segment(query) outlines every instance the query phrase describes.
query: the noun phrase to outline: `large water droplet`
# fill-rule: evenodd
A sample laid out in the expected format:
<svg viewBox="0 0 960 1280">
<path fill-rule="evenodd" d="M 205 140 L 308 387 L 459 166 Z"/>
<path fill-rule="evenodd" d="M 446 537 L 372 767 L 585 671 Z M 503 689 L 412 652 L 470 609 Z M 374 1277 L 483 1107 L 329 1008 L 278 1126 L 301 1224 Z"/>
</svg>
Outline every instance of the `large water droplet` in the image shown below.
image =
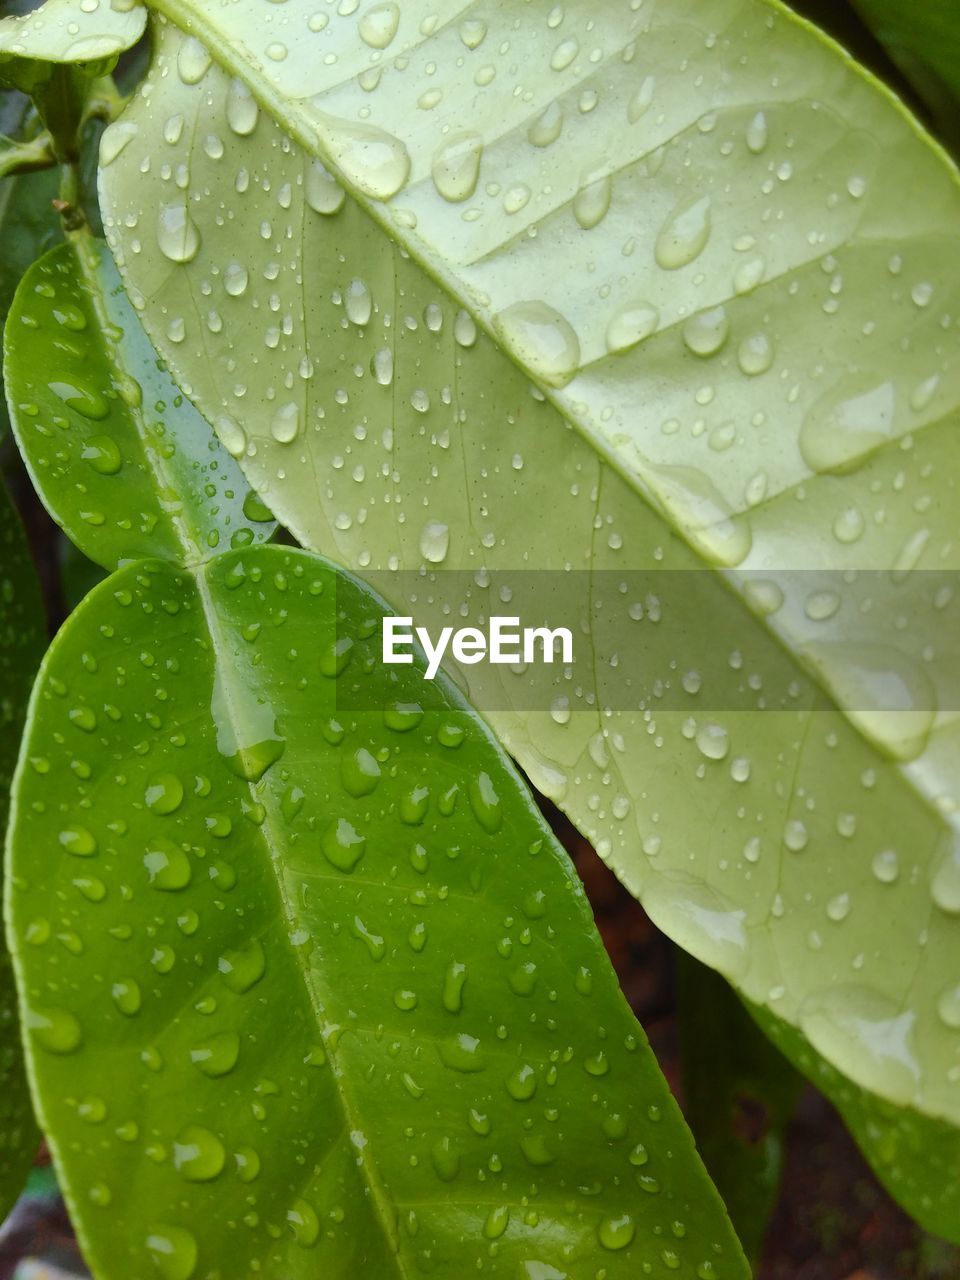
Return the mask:
<svg viewBox="0 0 960 1280">
<path fill-rule="evenodd" d="M 478 181 L 483 144 L 480 135 L 472 132 L 463 132 L 450 136 L 434 154 L 431 171 L 434 184 L 439 194 L 445 199 L 452 202 L 461 202 L 473 195 Z"/>
<path fill-rule="evenodd" d="M 225 1162 L 225 1150 L 219 1139 L 211 1132 L 203 1127 L 190 1125 L 181 1131 L 173 1145 L 173 1165 L 183 1177 L 190 1181 L 203 1182 L 213 1180 L 222 1172 Z"/>
<path fill-rule="evenodd" d="M 497 318 L 496 326 L 507 347 L 531 372 L 533 376 L 554 387 L 564 387 L 577 373 L 580 359 L 580 347 L 576 332 L 564 316 L 543 301 L 531 300 L 516 303 L 502 311 Z"/>
<path fill-rule="evenodd" d="M 655 243 L 655 257 L 658 265 L 665 270 L 677 270 L 694 261 L 702 252 L 708 242 L 711 226 L 711 201 L 709 196 L 689 199 L 677 207 L 663 225 Z"/>
<path fill-rule="evenodd" d="M 157 243 L 163 254 L 171 261 L 177 263 L 187 263 L 195 257 L 200 245 L 200 233 L 183 202 L 160 205 L 157 223 Z"/>
<path fill-rule="evenodd" d="M 391 2 L 374 5 L 363 14 L 358 24 L 358 30 L 361 37 L 370 47 L 379 50 L 387 48 L 397 33 L 400 17 L 399 5 Z"/>
<path fill-rule="evenodd" d="M 425 523 L 421 531 L 419 542 L 420 552 L 426 561 L 437 564 L 442 562 L 447 556 L 449 545 L 449 527 L 446 523 L 431 520 Z"/>
<path fill-rule="evenodd" d="M 228 88 L 226 103 L 226 114 L 229 127 L 239 136 L 249 136 L 255 130 L 259 116 L 259 109 L 256 101 L 249 89 L 241 80 L 233 78 Z"/>
<path fill-rule="evenodd" d="M 146 1249 L 161 1280 L 191 1280 L 196 1268 L 198 1257 L 197 1243 L 192 1233 L 184 1228 L 162 1224 L 150 1227 L 145 1242 Z"/>
<path fill-rule="evenodd" d="M 318 134 L 334 162 L 350 183 L 367 196 L 382 201 L 390 200 L 405 185 L 410 169 L 410 157 L 404 144 L 393 136 L 373 126 L 355 123 L 324 116 L 318 126 Z"/>
</svg>

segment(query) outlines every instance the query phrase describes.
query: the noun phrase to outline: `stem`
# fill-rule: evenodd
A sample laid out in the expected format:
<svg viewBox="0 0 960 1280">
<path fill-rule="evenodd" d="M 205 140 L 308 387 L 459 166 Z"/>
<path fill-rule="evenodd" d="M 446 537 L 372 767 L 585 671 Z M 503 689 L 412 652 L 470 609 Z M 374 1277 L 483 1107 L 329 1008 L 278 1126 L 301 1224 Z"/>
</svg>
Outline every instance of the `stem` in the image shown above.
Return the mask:
<svg viewBox="0 0 960 1280">
<path fill-rule="evenodd" d="M 52 168 L 57 162 L 53 147 L 52 139 L 48 133 L 44 133 L 29 141 L 12 144 L 0 152 L 0 179 L 11 175 Z"/>
</svg>

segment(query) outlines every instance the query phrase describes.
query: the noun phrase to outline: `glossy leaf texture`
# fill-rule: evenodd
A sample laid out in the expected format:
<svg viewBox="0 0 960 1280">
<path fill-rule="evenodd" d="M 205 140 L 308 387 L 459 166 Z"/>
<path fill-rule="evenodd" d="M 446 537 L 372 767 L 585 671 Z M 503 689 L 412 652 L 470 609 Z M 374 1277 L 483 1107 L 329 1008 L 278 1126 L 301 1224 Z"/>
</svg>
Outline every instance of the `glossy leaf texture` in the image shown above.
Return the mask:
<svg viewBox="0 0 960 1280">
<path fill-rule="evenodd" d="M 927 1231 L 955 1243 L 960 1243 L 960 1136 L 955 1128 L 944 1125 L 908 1109 L 894 1107 L 863 1090 L 825 1061 L 799 1034 L 753 1005 L 749 1011 L 773 1042 L 834 1104 L 878 1177 L 888 1190 Z M 960 986 L 953 991 L 953 1018 L 960 1022 Z"/>
<path fill-rule="evenodd" d="M 0 481 L 0 836 L 6 832 L 10 783 L 19 745 L 30 687 L 45 641 L 45 623 L 35 571 L 20 522 L 4 487 Z M 0 1221 L 5 1215 L 22 1189 L 39 1141 L 24 1071 L 13 977 L 6 949 L 0 946 Z"/>
<path fill-rule="evenodd" d="M 853 0 L 854 6 L 883 43 L 908 78 L 931 107 L 946 137 L 955 147 L 960 141 L 960 124 L 956 121 L 960 100 L 960 14 L 953 0 L 921 0 L 908 7 L 891 0 Z"/>
<path fill-rule="evenodd" d="M 678 992 L 684 1108 L 700 1153 L 726 1205 L 745 1250 L 755 1263 L 760 1257 L 770 1216 L 777 1202 L 783 1166 L 784 1133 L 798 1098 L 803 1079 L 758 1027 L 729 985 L 718 975 L 682 953 L 678 956 Z"/>
<path fill-rule="evenodd" d="M 460 672 L 474 701 L 538 787 L 564 807 L 667 934 L 792 1026 L 859 1085 L 927 1115 L 960 1119 L 960 1032 L 942 1012 L 957 977 L 960 847 L 957 834 L 956 604 L 953 599 L 960 354 L 957 323 L 960 197 L 955 173 L 893 99 L 813 30 L 765 0 L 692 0 L 460 9 L 415 3 L 320 14 L 311 0 L 211 6 L 162 0 L 151 76 L 103 143 L 101 186 L 109 238 L 152 339 L 258 490 L 301 541 L 367 573 L 384 569 L 383 591 L 426 624 L 489 613 L 488 590 L 523 615 L 535 570 L 569 571 L 565 619 L 590 640 L 581 665 L 532 711 L 525 682 L 505 669 L 495 690 Z M 626 583 L 615 610 L 592 607 L 602 581 Z M 431 575 L 411 607 L 403 567 Z"/>
<path fill-rule="evenodd" d="M 263 546 L 224 555 L 190 573 L 151 561 L 129 566 L 94 590 L 56 639 L 38 686 L 17 786 L 9 904 L 37 1101 L 86 1250 L 98 1276 L 165 1277 L 464 1275 L 633 1277 L 647 1268 L 688 1277 L 745 1277 L 737 1244 L 646 1042 L 621 995 L 573 871 L 505 759 L 451 687 L 407 666 L 401 679 L 379 661 L 381 606 L 368 592 L 310 553 Z"/>
<path fill-rule="evenodd" d="M 276 527 L 271 514 L 251 490 L 236 465 L 164 369 L 127 300 L 109 254 L 91 237 L 81 236 L 57 248 L 29 268 L 10 311 L 5 335 L 5 375 L 15 434 L 35 486 L 51 514 L 86 555 L 108 569 L 126 560 L 155 556 L 180 562 L 207 558 L 222 546 L 240 547 L 270 537 Z"/>
</svg>

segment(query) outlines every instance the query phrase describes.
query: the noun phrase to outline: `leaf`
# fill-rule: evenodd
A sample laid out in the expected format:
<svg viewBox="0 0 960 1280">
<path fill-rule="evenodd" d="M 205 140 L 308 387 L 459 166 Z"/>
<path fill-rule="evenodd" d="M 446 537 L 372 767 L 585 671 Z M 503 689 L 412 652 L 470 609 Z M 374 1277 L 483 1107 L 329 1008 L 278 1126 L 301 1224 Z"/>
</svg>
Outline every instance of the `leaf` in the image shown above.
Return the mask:
<svg viewBox="0 0 960 1280">
<path fill-rule="evenodd" d="M 752 1015 L 777 1047 L 820 1089 L 835 1106 L 881 1182 L 926 1231 L 960 1244 L 960 1135 L 955 1128 L 936 1122 L 911 1110 L 895 1107 L 859 1088 L 818 1055 L 800 1035 L 755 1006 L 749 1006 Z M 954 1008 L 960 1010 L 960 991 L 957 991 Z"/>
<path fill-rule="evenodd" d="M 704 1280 L 743 1280 L 749 1271 L 642 1032 L 623 1000 L 574 872 L 506 759 L 447 682 L 425 683 L 420 665 L 397 670 L 379 662 L 382 607 L 369 591 L 309 552 L 249 545 L 204 560 L 199 537 L 163 538 L 150 532 L 175 564 L 139 558 L 96 587 L 57 636 L 35 690 L 16 786 L 8 908 L 35 1098 L 86 1253 L 97 1275 L 231 1276 L 468 1274 L 478 1263 L 539 1280 L 600 1268 L 613 1280 L 652 1265 Z M 38 350 L 76 363 L 52 370 L 57 380 L 85 375 L 110 408 L 94 422 L 131 461 L 102 497 L 119 531 L 143 510 L 152 472 L 129 396 L 109 399 L 118 352 L 152 401 L 133 317 L 122 316 L 123 340 L 108 332 L 118 300 L 93 245 L 80 240 L 37 263 L 20 286 L 5 342 L 15 422 L 55 518 L 74 529 L 77 479 L 61 456 L 47 467 L 33 441 L 55 437 L 64 454 L 88 427 L 59 403 L 24 399 Z M 211 502 L 184 462 L 180 529 L 219 527 L 224 551 L 234 508 Z M 172 457 L 197 457 L 198 417 L 182 402 L 164 418 Z M 96 548 L 129 557 L 141 546 L 115 533 Z M 221 484 L 240 487 L 234 461 L 221 457 Z"/>
<path fill-rule="evenodd" d="M 36 577 L 22 529 L 4 486 L 0 483 L 0 680 L 0 834 L 6 831 L 10 782 L 18 748 L 31 681 L 45 641 L 43 614 Z M 0 1222 L 21 1192 L 39 1140 L 23 1067 L 19 1025 L 9 956 L 0 944 Z"/>
<path fill-rule="evenodd" d="M 372 575 L 396 608 L 427 625 L 490 613 L 487 593 L 524 617 L 542 606 L 546 570 L 581 649 L 570 680 L 544 668 L 534 689 L 505 669 L 461 671 L 475 703 L 536 785 L 558 801 L 671 937 L 790 1025 L 860 1086 L 933 1117 L 960 1118 L 954 1070 L 960 1034 L 937 1010 L 957 977 L 956 698 L 952 594 L 960 384 L 957 330 L 960 195 L 955 174 L 898 104 L 807 26 L 764 0 L 661 0 L 641 6 L 533 5 L 483 14 L 389 5 L 328 17 L 303 0 L 275 9 L 251 0 L 220 7 L 162 0 L 152 74 L 119 123 L 104 136 L 101 185 L 109 237 L 151 338 L 271 507 L 300 540 Z"/>
<path fill-rule="evenodd" d="M 882 42 L 922 97 L 931 106 L 949 141 L 956 145 L 960 140 L 960 130 L 957 123 L 957 109 L 960 102 L 960 16 L 953 0 L 923 0 L 907 9 L 891 0 L 853 0 L 854 5 Z"/>
<path fill-rule="evenodd" d="M 87 556 L 109 569 L 126 560 L 150 557 L 195 560 L 209 557 L 226 537 L 235 548 L 271 536 L 275 526 L 271 515 L 249 489 L 235 464 L 164 370 L 128 302 L 109 256 L 88 236 L 60 246 L 31 267 L 9 313 L 5 340 L 8 393 L 17 441 L 38 492 L 53 517 Z M 118 501 L 117 490 L 123 485 L 124 501 Z"/>
<path fill-rule="evenodd" d="M 134 0 L 108 0 L 77 4 L 75 0 L 48 0 L 33 11 L 0 18 L 0 84 L 30 95 L 50 137 L 52 147 L 63 164 L 72 164 L 77 158 L 79 125 L 92 83 L 112 70 L 120 54 L 137 42 L 145 30 L 146 10 Z"/>
<path fill-rule="evenodd" d="M 47 0 L 31 12 L 0 17 L 0 81 L 28 92 L 47 76 L 51 64 L 94 64 L 113 59 L 136 43 L 143 34 L 146 23 L 146 9 L 134 0 L 104 0 L 94 5 L 77 3 L 73 0 Z"/>
<path fill-rule="evenodd" d="M 680 952 L 678 977 L 685 1114 L 697 1141 L 697 1147 L 725 1203 L 745 1250 L 754 1262 L 759 1259 L 769 1221 L 780 1187 L 784 1147 L 784 1130 L 793 1113 L 802 1081 L 785 1058 L 761 1031 L 723 979 Z M 793 1033 L 794 1042 L 803 1045 L 803 1038 Z"/>
</svg>

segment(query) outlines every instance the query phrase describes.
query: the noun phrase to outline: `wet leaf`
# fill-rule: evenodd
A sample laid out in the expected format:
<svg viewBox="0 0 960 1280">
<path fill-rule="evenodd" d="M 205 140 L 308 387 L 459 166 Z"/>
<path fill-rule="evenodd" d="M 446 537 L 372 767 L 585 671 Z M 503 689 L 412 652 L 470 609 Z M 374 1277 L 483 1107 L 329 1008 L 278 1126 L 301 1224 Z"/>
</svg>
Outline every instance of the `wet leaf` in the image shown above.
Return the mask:
<svg viewBox="0 0 960 1280">
<path fill-rule="evenodd" d="M 36 576 L 20 523 L 4 487 L 0 482 L 0 835 L 6 832 L 10 781 L 18 750 L 31 682 L 45 643 L 45 626 Z M 39 1141 L 23 1067 L 19 1022 L 12 974 L 6 950 L 0 943 L 0 1221 L 4 1217 L 22 1189 Z"/>
<path fill-rule="evenodd" d="M 108 569 L 128 559 L 155 556 L 177 560 L 209 557 L 221 544 L 239 547 L 270 537 L 275 527 L 272 516 L 249 488 L 238 467 L 163 368 L 127 300 L 109 255 L 91 237 L 80 236 L 54 250 L 29 269 L 8 316 L 5 371 L 18 443 L 36 488 L 53 516 L 86 555 Z"/>
<path fill-rule="evenodd" d="M 115 359 L 150 392 L 132 317 L 110 338 L 112 291 L 66 247 L 34 267 L 19 288 L 5 347 L 16 429 L 52 514 L 105 563 L 110 553 L 128 562 L 92 591 L 60 632 L 42 668 L 17 774 L 8 907 L 34 1096 L 85 1251 L 96 1275 L 251 1276 L 470 1274 L 479 1264 L 538 1278 L 601 1270 L 613 1280 L 652 1266 L 703 1280 L 744 1280 L 748 1272 L 734 1234 L 640 1028 L 621 995 L 578 879 L 506 758 L 448 681 L 424 682 L 422 665 L 392 668 L 380 662 L 382 603 L 313 553 L 251 544 L 204 558 L 192 533 L 211 524 L 208 489 L 192 479 L 202 437 L 195 412 L 181 402 L 164 413 L 165 436 L 181 462 L 179 523 L 157 521 L 149 540 L 138 524 L 158 477 L 141 413 L 122 397 Z M 130 475 L 107 472 L 102 502 L 112 531 L 94 544 L 77 512 L 88 433 L 95 428 L 128 458 Z M 41 372 L 74 390 L 44 395 L 32 357 L 41 334 L 56 357 Z M 134 556 L 153 545 L 181 565 Z M 218 474 L 229 482 L 233 460 L 221 456 Z"/>
<path fill-rule="evenodd" d="M 956 536 L 960 194 L 955 173 L 895 101 L 807 26 L 764 0 L 546 6 L 474 16 L 431 4 L 320 12 L 311 0 L 210 6 L 164 0 L 148 89 L 104 138 L 102 186 L 111 241 L 154 342 L 279 517 L 304 542 L 382 579 L 391 601 L 427 624 L 488 613 L 486 584 L 521 615 L 535 569 L 566 573 L 565 622 L 588 639 L 580 666 L 531 709 L 527 683 L 501 668 L 499 686 L 470 693 L 534 782 L 561 804 L 670 936 L 793 1027 L 862 1087 L 933 1117 L 960 1118 L 955 1072 L 960 1033 L 940 1012 L 956 977 L 960 868 L 957 811 Z M 429 594 L 409 582 L 421 569 L 432 575 Z M 603 583 L 616 607 L 594 608 Z"/>
<path fill-rule="evenodd" d="M 74 0 L 47 0 L 27 13 L 0 17 L 0 81 L 30 93 L 46 80 L 54 65 L 72 65 L 91 69 L 116 57 L 137 42 L 145 29 L 146 9 L 134 0 L 129 3 L 119 3 L 114 0 L 98 0 L 94 3 L 78 3 Z"/>
</svg>

